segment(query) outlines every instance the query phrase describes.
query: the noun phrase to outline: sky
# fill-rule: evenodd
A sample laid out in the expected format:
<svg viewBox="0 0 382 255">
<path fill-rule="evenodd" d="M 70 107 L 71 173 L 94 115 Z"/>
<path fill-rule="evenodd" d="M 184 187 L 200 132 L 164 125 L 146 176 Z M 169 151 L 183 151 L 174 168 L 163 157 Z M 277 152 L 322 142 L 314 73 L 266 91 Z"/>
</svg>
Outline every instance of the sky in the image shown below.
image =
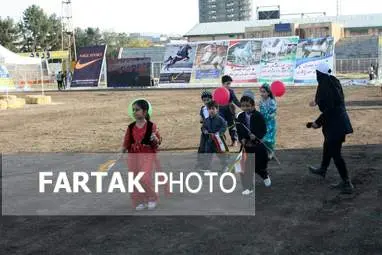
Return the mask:
<svg viewBox="0 0 382 255">
<path fill-rule="evenodd" d="M 84 28 L 91 26 L 110 31 L 132 33 L 136 32 L 141 33 L 153 33 L 176 34 L 182 35 L 188 32 L 192 27 L 198 23 L 198 4 L 199 0 L 72 0 L 74 25 Z M 336 14 L 336 0 L 254 0 L 253 5 L 255 10 L 257 6 L 261 6 L 280 5 L 281 13 L 324 12 L 331 16 Z M 55 13 L 61 17 L 61 4 L 62 0 L 15 0 L 13 4 L 2 5 L 0 9 L 0 17 L 5 17 L 9 16 L 18 20 L 22 17 L 22 13 L 29 5 L 36 4 L 43 8 L 48 14 Z M 341 14 L 355 14 L 382 13 L 382 6 L 379 0 L 341 0 Z"/>
</svg>

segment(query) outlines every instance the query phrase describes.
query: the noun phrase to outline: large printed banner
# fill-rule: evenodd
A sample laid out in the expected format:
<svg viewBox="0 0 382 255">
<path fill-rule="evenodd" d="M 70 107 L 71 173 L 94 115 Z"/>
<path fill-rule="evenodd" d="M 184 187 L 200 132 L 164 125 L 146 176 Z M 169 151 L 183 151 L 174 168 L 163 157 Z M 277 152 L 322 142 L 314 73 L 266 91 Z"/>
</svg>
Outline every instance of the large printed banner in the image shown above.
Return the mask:
<svg viewBox="0 0 382 255">
<path fill-rule="evenodd" d="M 220 77 L 224 74 L 224 70 L 226 62 L 228 46 L 228 41 L 218 41 L 214 42 L 207 42 L 199 43 L 197 49 L 194 66 L 191 77 L 191 83 L 195 83 L 218 84 L 220 81 Z"/>
<path fill-rule="evenodd" d="M 378 43 L 378 65 L 377 70 L 378 78 L 377 78 L 380 82 L 382 79 L 382 36 L 379 36 Z"/>
<path fill-rule="evenodd" d="M 258 82 L 260 71 L 261 52 L 262 40 L 238 40 L 236 41 L 230 41 L 229 44 L 225 69 L 225 75 L 230 75 L 233 79 L 235 83 L 254 83 Z"/>
<path fill-rule="evenodd" d="M 71 87 L 97 87 L 99 84 L 101 72 L 103 65 L 105 56 L 106 46 L 102 45 L 103 46 L 97 46 L 85 47 L 79 48 L 78 55 L 78 60 L 75 66 L 74 71 Z"/>
<path fill-rule="evenodd" d="M 197 45 L 190 43 L 188 44 L 171 44 L 167 45 L 166 51 L 165 55 L 162 69 L 160 75 L 160 83 L 189 83 L 190 81 L 191 74 L 194 63 Z"/>
<path fill-rule="evenodd" d="M 316 67 L 319 63 L 323 61 L 327 62 L 331 69 L 334 71 L 333 67 L 334 63 L 334 41 L 332 37 L 324 37 L 326 38 L 305 39 L 300 41 L 298 45 L 295 72 L 295 84 L 316 84 Z"/>
<path fill-rule="evenodd" d="M 146 86 L 150 86 L 151 80 L 151 58 L 127 58 L 125 59 L 111 59 L 107 61 L 107 81 L 108 87 L 131 87 Z"/>
<path fill-rule="evenodd" d="M 271 38 L 263 39 L 260 77 L 259 82 L 262 83 L 270 83 L 275 80 L 279 80 L 287 84 L 293 84 L 294 80 L 294 71 L 295 67 L 296 53 L 298 41 L 298 37 L 293 37 L 287 38 Z"/>
<path fill-rule="evenodd" d="M 188 83 L 191 85 L 219 85 L 221 76 L 224 75 L 230 75 L 233 79 L 235 84 L 246 84 L 271 83 L 276 80 L 280 80 L 286 84 L 316 84 L 315 73 L 315 68 L 318 63 L 322 61 L 327 61 L 334 73 L 334 41 L 332 37 L 312 39 L 307 39 L 299 41 L 299 37 L 294 36 L 290 37 L 280 37 L 257 39 L 226 40 L 218 41 L 198 42 L 198 44 L 171 44 L 167 46 L 164 66 L 161 72 L 160 84 L 179 83 Z"/>
</svg>

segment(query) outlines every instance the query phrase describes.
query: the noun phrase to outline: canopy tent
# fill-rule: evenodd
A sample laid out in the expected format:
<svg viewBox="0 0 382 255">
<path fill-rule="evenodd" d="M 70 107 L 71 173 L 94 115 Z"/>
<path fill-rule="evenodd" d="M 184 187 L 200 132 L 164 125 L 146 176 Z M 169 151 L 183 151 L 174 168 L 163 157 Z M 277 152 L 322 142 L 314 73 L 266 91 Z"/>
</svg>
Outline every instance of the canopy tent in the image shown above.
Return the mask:
<svg viewBox="0 0 382 255">
<path fill-rule="evenodd" d="M 0 46 L 0 62 L 1 62 L 6 65 L 41 65 L 41 59 L 37 58 L 24 57 L 17 54 L 7 49 L 1 45 Z"/>
<path fill-rule="evenodd" d="M 5 80 L 0 81 L 2 86 L 2 90 L 30 90 L 34 85 L 41 84 L 41 88 L 43 92 L 43 89 L 44 69 L 47 69 L 47 65 L 43 63 L 41 59 L 37 58 L 24 57 L 17 54 L 11 51 L 0 45 L 0 65 L 3 66 L 3 69 L 7 69 L 9 78 Z"/>
</svg>

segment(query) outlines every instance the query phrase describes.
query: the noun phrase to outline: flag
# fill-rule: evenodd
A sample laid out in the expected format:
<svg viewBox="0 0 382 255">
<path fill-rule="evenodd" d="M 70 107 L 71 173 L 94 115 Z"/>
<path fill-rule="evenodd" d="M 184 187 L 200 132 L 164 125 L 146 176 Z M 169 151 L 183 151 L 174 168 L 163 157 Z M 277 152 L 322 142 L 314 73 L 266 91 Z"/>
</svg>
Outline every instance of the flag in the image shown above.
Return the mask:
<svg viewBox="0 0 382 255">
<path fill-rule="evenodd" d="M 213 141 L 216 147 L 218 153 L 220 153 L 229 152 L 228 147 L 223 136 L 218 133 L 214 133 L 216 134 L 210 134 Z"/>
<path fill-rule="evenodd" d="M 228 166 L 227 170 L 228 172 L 232 172 L 235 171 L 235 173 L 242 173 L 244 172 L 243 168 L 244 169 L 242 165 L 245 161 L 246 157 L 244 156 L 246 155 L 244 151 L 242 150 L 238 155 L 233 163 Z"/>
</svg>

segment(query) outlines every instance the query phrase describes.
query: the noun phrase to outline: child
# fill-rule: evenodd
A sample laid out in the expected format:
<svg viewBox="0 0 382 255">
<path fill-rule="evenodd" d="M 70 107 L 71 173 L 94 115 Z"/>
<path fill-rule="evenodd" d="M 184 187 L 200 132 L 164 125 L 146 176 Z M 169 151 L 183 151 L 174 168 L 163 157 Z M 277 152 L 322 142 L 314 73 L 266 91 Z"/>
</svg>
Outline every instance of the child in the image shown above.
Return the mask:
<svg viewBox="0 0 382 255">
<path fill-rule="evenodd" d="M 230 97 L 229 104 L 228 106 L 221 106 L 219 110 L 219 114 L 227 121 L 229 131 L 232 142 L 231 146 L 237 146 L 237 139 L 238 141 L 236 126 L 234 122 L 235 116 L 235 108 L 234 104 L 239 107 L 240 107 L 240 103 L 236 96 L 235 92 L 230 88 L 230 86 L 232 82 L 233 81 L 231 77 L 227 75 L 226 75 L 222 77 L 222 86 L 228 89 L 230 93 Z"/>
<path fill-rule="evenodd" d="M 148 113 L 149 105 L 147 101 L 143 100 L 137 100 L 133 106 L 133 110 L 136 121 L 129 125 L 124 138 L 123 147 L 123 152 L 128 152 L 127 165 L 128 163 L 128 169 L 136 175 L 141 171 L 143 171 L 145 175 L 141 178 L 140 183 L 145 192 L 141 194 L 136 188 L 131 196 L 133 204 L 136 210 L 142 210 L 147 208 L 151 210 L 156 208 L 158 197 L 154 189 L 152 182 L 152 175 L 155 162 L 157 162 L 156 157 L 156 153 L 158 148 L 161 143 L 161 139 L 156 125 L 150 121 L 150 117 Z"/>
<path fill-rule="evenodd" d="M 212 93 L 206 90 L 202 92 L 201 96 L 202 102 L 203 100 L 203 105 L 200 110 L 200 123 L 203 125 L 205 121 L 209 116 L 207 105 L 212 99 Z M 198 151 L 198 162 L 196 167 L 197 169 L 201 167 L 202 167 L 202 158 L 201 153 L 205 153 L 205 142 L 208 137 L 209 136 L 203 133 L 203 129 L 201 127 L 201 133 L 199 146 Z"/>
<path fill-rule="evenodd" d="M 269 154 L 269 158 L 272 159 L 274 154 L 277 128 L 276 121 L 277 103 L 272 93 L 268 84 L 263 84 L 260 89 L 261 100 L 260 103 L 260 111 L 265 119 L 266 124 L 267 128 L 267 132 L 263 140 L 264 143 L 267 149 Z"/>
<path fill-rule="evenodd" d="M 254 171 L 261 176 L 266 187 L 271 187 L 271 181 L 267 171 L 268 159 L 267 151 L 261 140 L 266 134 L 267 130 L 265 120 L 261 113 L 256 110 L 253 92 L 249 91 L 245 91 L 240 101 L 243 112 L 238 115 L 238 121 L 237 126 L 239 139 L 247 156 L 245 162 L 245 170 L 241 177 L 243 188 L 243 195 L 248 195 L 254 192 L 254 183 L 253 179 L 254 175 Z"/>
<path fill-rule="evenodd" d="M 202 127 L 202 131 L 206 136 L 204 144 L 204 153 L 223 153 L 229 151 L 225 143 L 224 134 L 227 128 L 227 122 L 218 114 L 219 108 L 215 101 L 208 101 L 207 106 L 209 116 L 204 122 Z M 204 165 L 207 166 L 206 170 L 210 167 L 211 160 L 204 160 L 206 161 Z M 220 161 L 222 165 L 227 166 L 223 156 Z"/>
</svg>

